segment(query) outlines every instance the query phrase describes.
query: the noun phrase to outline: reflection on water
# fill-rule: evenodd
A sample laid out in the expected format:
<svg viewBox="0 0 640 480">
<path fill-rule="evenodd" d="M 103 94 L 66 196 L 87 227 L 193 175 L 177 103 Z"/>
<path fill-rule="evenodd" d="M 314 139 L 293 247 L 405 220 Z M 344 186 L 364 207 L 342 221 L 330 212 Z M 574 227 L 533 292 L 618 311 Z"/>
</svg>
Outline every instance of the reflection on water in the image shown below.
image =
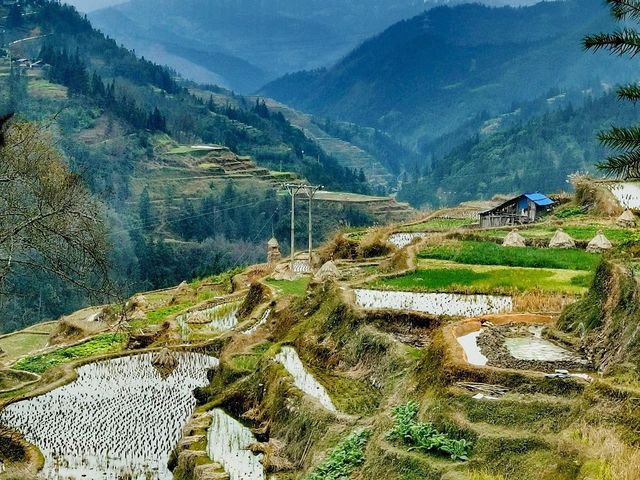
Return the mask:
<svg viewBox="0 0 640 480">
<path fill-rule="evenodd" d="M 249 446 L 257 441 L 249 429 L 228 415 L 223 410 L 217 409 L 211 412 L 212 422 L 208 435 L 207 453 L 211 459 L 221 464 L 229 475 L 230 480 L 261 480 L 265 478 L 263 465 L 261 463 L 263 456 L 254 454 L 249 450 Z"/>
<path fill-rule="evenodd" d="M 332 412 L 337 411 L 324 387 L 306 370 L 297 353 L 292 347 L 284 346 L 274 359 L 284 366 L 287 371 L 291 374 L 294 380 L 294 385 L 302 391 L 310 396 L 315 398 L 328 410 Z"/>
<path fill-rule="evenodd" d="M 173 478 L 167 467 L 168 456 L 179 440 L 183 426 L 196 407 L 192 389 L 207 384 L 206 369 L 219 365 L 217 359 L 196 353 L 177 353 L 178 367 L 165 381 L 151 363 L 151 354 L 124 357 L 83 366 L 77 370 L 78 380 L 35 398 L 10 405 L 0 413 L 0 421 L 24 434 L 27 440 L 39 447 L 45 457 L 45 465 L 39 478 L 55 480 L 74 478 L 117 480 L 129 473 L 131 480 L 168 480 Z"/>
</svg>

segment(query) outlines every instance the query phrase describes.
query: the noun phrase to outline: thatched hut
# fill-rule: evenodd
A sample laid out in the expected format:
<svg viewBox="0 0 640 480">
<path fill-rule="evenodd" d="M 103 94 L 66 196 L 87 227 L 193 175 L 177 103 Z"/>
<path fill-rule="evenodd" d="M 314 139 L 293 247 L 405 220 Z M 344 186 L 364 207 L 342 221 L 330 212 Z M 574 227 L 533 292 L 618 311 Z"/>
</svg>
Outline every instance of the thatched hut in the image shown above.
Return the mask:
<svg viewBox="0 0 640 480">
<path fill-rule="evenodd" d="M 526 247 L 525 239 L 519 233 L 517 229 L 513 229 L 506 237 L 503 242 L 503 246 L 508 247 Z"/>
<path fill-rule="evenodd" d="M 635 216 L 631 210 L 627 209 L 620 215 L 616 221 L 616 224 L 621 227 L 628 228 L 634 228 L 636 225 L 636 220 Z"/>
<path fill-rule="evenodd" d="M 549 244 L 549 248 L 560 248 L 558 249 L 567 248 L 575 248 L 575 241 L 565 232 L 561 229 L 558 229 L 555 233 L 551 240 Z"/>
<path fill-rule="evenodd" d="M 609 250 L 613 248 L 612 244 L 606 237 L 602 231 L 598 231 L 597 235 L 590 241 L 587 247 L 587 251 L 593 253 L 601 253 Z"/>
<path fill-rule="evenodd" d="M 155 353 L 152 358 L 152 364 L 159 372 L 163 379 L 171 375 L 178 365 L 178 361 L 177 357 L 174 352 L 165 347 L 161 350 Z"/>
</svg>

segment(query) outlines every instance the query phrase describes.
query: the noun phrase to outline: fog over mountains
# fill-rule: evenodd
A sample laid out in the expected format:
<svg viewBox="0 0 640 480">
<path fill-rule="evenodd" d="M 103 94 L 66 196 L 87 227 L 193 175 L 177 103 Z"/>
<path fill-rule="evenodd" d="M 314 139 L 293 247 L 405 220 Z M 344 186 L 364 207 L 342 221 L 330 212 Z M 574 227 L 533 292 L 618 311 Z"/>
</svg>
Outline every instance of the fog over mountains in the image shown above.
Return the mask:
<svg viewBox="0 0 640 480">
<path fill-rule="evenodd" d="M 245 93 L 254 91 L 266 83 L 286 73 L 328 66 L 334 63 L 366 39 L 382 31 L 397 21 L 411 17 L 437 5 L 457 3 L 434 0 L 357 0 L 353 1 L 331 0 L 133 0 L 90 13 L 90 19 L 96 27 L 138 53 L 156 62 L 169 65 L 188 78 L 205 83 L 216 83 Z M 118 3 L 118 0 L 75 0 L 75 5 L 88 12 L 103 2 Z M 500 0 L 488 1 L 497 6 L 506 3 Z M 533 3 L 515 0 L 515 4 Z"/>
</svg>

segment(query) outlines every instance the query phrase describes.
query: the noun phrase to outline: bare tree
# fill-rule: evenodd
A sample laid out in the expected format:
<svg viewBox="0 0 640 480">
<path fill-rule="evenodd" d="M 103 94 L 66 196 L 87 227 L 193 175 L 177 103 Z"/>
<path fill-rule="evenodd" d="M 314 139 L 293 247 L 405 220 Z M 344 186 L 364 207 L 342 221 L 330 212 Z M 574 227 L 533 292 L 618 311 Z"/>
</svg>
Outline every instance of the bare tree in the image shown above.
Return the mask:
<svg viewBox="0 0 640 480">
<path fill-rule="evenodd" d="M 34 124 L 3 121 L 0 125 L 0 139 L 4 140 L 0 147 L 0 294 L 11 291 L 10 278 L 18 272 L 46 271 L 92 293 L 101 294 L 107 286 L 107 244 L 100 206 L 85 187 L 79 176 L 69 171 L 62 155 L 55 147 L 49 133 L 43 128 Z"/>
</svg>

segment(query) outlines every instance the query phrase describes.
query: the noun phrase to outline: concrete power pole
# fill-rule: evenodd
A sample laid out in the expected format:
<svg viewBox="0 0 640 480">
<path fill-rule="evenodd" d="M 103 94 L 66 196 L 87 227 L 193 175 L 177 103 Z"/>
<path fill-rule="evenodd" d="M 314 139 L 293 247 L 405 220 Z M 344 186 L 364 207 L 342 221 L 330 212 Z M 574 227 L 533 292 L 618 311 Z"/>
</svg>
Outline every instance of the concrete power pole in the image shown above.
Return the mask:
<svg viewBox="0 0 640 480">
<path fill-rule="evenodd" d="M 291 252 L 290 267 L 292 273 L 294 269 L 295 255 L 295 198 L 298 193 L 305 185 L 299 184 L 285 184 L 284 186 L 287 190 L 290 195 L 292 200 L 291 207 Z"/>
<path fill-rule="evenodd" d="M 313 186 L 305 185 L 303 189 L 308 198 L 308 257 L 309 267 L 311 270 L 312 260 L 312 251 L 313 247 L 312 232 L 312 202 L 317 192 L 324 189 L 324 186 Z"/>
</svg>

